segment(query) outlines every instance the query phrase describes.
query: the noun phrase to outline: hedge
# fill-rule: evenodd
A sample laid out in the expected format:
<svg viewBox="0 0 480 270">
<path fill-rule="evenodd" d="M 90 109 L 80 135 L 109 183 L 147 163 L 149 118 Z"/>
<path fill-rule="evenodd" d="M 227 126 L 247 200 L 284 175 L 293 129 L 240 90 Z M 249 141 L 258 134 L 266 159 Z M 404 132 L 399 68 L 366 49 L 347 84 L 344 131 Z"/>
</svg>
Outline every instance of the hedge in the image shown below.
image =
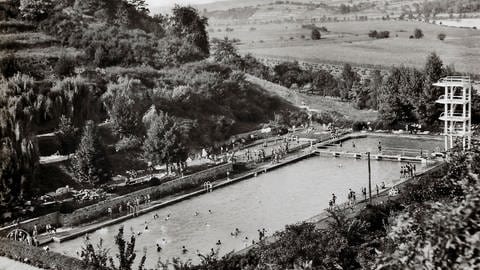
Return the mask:
<svg viewBox="0 0 480 270">
<path fill-rule="evenodd" d="M 32 266 L 44 269 L 69 270 L 95 270 L 100 268 L 89 265 L 78 259 L 57 253 L 45 250 L 41 248 L 24 244 L 20 242 L 4 238 L 0 238 L 0 256 L 7 257 L 11 259 L 32 265 Z"/>
</svg>

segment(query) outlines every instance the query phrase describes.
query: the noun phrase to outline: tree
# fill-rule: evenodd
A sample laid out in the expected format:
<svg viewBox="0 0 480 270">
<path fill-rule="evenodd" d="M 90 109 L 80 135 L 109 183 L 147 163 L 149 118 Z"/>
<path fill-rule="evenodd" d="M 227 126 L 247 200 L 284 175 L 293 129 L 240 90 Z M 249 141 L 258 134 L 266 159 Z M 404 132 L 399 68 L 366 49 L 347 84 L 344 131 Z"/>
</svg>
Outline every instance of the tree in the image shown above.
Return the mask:
<svg viewBox="0 0 480 270">
<path fill-rule="evenodd" d="M 417 110 L 419 117 L 420 123 L 425 125 L 429 127 L 435 124 L 440 114 L 440 109 L 435 102 L 441 94 L 441 90 L 432 84 L 439 81 L 442 77 L 444 73 L 443 66 L 443 62 L 436 53 L 431 53 L 427 59 L 424 72 L 425 73 L 423 90 L 418 101 Z"/>
<path fill-rule="evenodd" d="M 233 41 L 228 39 L 228 37 L 223 38 L 225 39 L 214 39 L 212 42 L 214 49 L 213 56 L 215 60 L 217 62 L 229 64 L 229 63 L 233 64 L 238 63 L 241 59 L 237 49 Z"/>
<path fill-rule="evenodd" d="M 15 55 L 13 52 L 9 52 L 1 59 L 0 60 L 0 71 L 4 78 L 9 78 L 13 76 L 18 70 L 18 68 L 16 65 L 16 60 Z"/>
<path fill-rule="evenodd" d="M 343 70 L 341 74 L 342 84 L 341 88 L 340 95 L 343 100 L 347 100 L 350 99 L 351 95 L 351 91 L 354 84 L 355 83 L 360 81 L 360 79 L 358 75 L 352 68 L 350 64 L 346 63 L 343 67 Z"/>
<path fill-rule="evenodd" d="M 127 2 L 135 7 L 137 11 L 138 11 L 144 14 L 147 14 L 151 11 L 148 9 L 148 5 L 145 0 L 128 0 Z"/>
<path fill-rule="evenodd" d="M 36 171 L 38 167 L 39 156 L 37 142 L 31 130 L 31 121 L 30 108 L 23 106 L 26 100 L 25 96 L 9 96 L 5 97 L 0 94 L 0 204 L 5 204 L 10 205 L 22 199 L 25 193 L 29 191 L 30 183 L 34 180 Z M 30 87 L 26 80 L 20 80 L 25 77 L 18 78 L 20 85 Z M 18 91 L 30 95 L 28 89 L 24 88 Z M 2 91 L 8 86 L 3 85 L 0 92 L 6 93 Z"/>
<path fill-rule="evenodd" d="M 53 10 L 54 5 L 52 0 L 20 0 L 20 5 L 19 9 L 22 17 L 28 20 L 35 21 L 39 21 L 44 19 L 48 17 L 49 13 Z"/>
<path fill-rule="evenodd" d="M 120 135 L 121 138 L 127 137 L 131 135 L 139 134 L 139 116 L 134 106 L 135 104 L 134 100 L 129 97 L 125 91 L 121 91 L 116 94 L 113 98 L 112 108 L 110 113 L 110 117 L 112 121 L 113 127 L 115 133 Z"/>
<path fill-rule="evenodd" d="M 338 87 L 338 83 L 331 73 L 324 70 L 317 70 L 319 71 L 315 71 L 312 75 L 313 79 L 312 84 L 315 90 L 320 94 L 324 96 L 339 96 Z"/>
<path fill-rule="evenodd" d="M 107 269 L 108 267 L 109 255 L 108 257 L 109 249 L 103 247 L 103 239 L 100 239 L 99 243 L 95 247 L 89 240 L 85 240 L 85 241 L 80 254 L 82 261 L 89 265 L 91 265 L 100 269 Z"/>
<path fill-rule="evenodd" d="M 415 39 L 419 39 L 423 38 L 424 35 L 421 29 L 417 28 L 414 30 L 414 34 L 413 35 Z"/>
<path fill-rule="evenodd" d="M 207 29 L 208 23 L 208 18 L 199 15 L 197 10 L 190 6 L 186 7 L 175 5 L 172 11 L 173 14 L 171 18 L 171 31 L 174 36 L 187 40 L 196 46 L 207 56 L 209 55 L 209 42 Z"/>
<path fill-rule="evenodd" d="M 319 30 L 315 28 L 315 29 L 312 30 L 311 35 L 311 39 L 314 40 L 320 40 L 321 38 L 321 34 Z"/>
<path fill-rule="evenodd" d="M 76 151 L 72 160 L 72 169 L 77 180 L 82 183 L 97 185 L 110 179 L 110 168 L 105 152 L 101 143 L 96 129 L 96 125 L 91 121 L 87 121 L 83 131 L 83 134 L 79 145 L 77 151 Z"/>
<path fill-rule="evenodd" d="M 374 109 L 378 109 L 378 98 L 379 92 L 383 82 L 383 78 L 381 74 L 380 70 L 374 70 L 371 74 L 369 80 L 369 86 L 368 84 L 369 90 L 369 95 L 370 95 L 369 99 L 367 103 L 367 107 L 370 108 Z"/>
<path fill-rule="evenodd" d="M 74 72 L 75 66 L 75 62 L 72 58 L 68 57 L 67 57 L 65 53 L 62 53 L 60 57 L 55 64 L 54 69 L 55 74 L 60 78 L 71 76 Z"/>
<path fill-rule="evenodd" d="M 179 128 L 172 118 L 162 111 L 160 111 L 157 116 L 154 116 L 152 120 L 148 120 L 149 126 L 147 133 L 147 137 L 144 143 L 143 149 L 145 158 L 155 164 L 160 164 L 165 163 L 168 172 L 170 168 L 169 165 L 173 162 L 182 163 L 187 159 L 188 149 L 182 139 Z"/>
<path fill-rule="evenodd" d="M 446 37 L 446 34 L 444 33 L 439 33 L 437 37 L 438 37 L 439 40 L 444 41 Z"/>
<path fill-rule="evenodd" d="M 81 259 L 88 264 L 99 268 L 100 269 L 125 270 L 133 270 L 133 264 L 136 258 L 135 242 L 136 238 L 133 232 L 128 242 L 124 238 L 124 227 L 120 227 L 116 236 L 115 237 L 115 244 L 119 250 L 115 257 L 118 259 L 118 266 L 115 265 L 113 258 L 108 255 L 110 250 L 103 247 L 103 241 L 101 238 L 96 248 L 87 240 L 82 248 L 81 255 Z M 144 249 L 144 254 L 139 263 L 138 270 L 143 270 L 146 259 L 146 252 Z M 106 263 L 109 262 L 109 265 Z"/>
<path fill-rule="evenodd" d="M 118 248 L 118 253 L 116 256 L 119 263 L 118 267 L 115 266 L 112 257 L 110 260 L 111 268 L 115 270 L 132 270 L 132 266 L 134 262 L 136 257 L 135 248 L 135 236 L 136 235 L 132 234 L 128 243 L 123 237 L 124 231 L 123 227 L 120 227 L 118 233 L 115 237 L 115 243 Z M 146 259 L 146 254 L 145 252 L 141 259 L 138 269 L 142 270 Z"/>
<path fill-rule="evenodd" d="M 61 153 L 64 154 L 70 153 L 75 151 L 76 143 L 76 136 L 77 131 L 75 127 L 73 126 L 70 118 L 68 118 L 64 115 L 63 114 L 60 118 L 59 129 L 59 134 L 62 147 L 62 149 Z"/>
</svg>

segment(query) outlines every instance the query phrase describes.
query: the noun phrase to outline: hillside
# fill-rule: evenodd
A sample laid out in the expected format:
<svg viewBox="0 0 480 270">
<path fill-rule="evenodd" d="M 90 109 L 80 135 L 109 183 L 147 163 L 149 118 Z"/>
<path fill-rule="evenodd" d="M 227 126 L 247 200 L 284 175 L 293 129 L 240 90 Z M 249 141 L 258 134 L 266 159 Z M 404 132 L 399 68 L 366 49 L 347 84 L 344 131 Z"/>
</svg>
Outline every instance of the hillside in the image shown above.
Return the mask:
<svg viewBox="0 0 480 270">
<path fill-rule="evenodd" d="M 284 100 L 245 80 L 238 68 L 208 60 L 210 46 L 205 26 L 207 21 L 192 8 L 179 7 L 168 16 L 150 17 L 142 8 L 120 0 L 84 1 L 76 0 L 54 1 L 25 0 L 25 7 L 18 6 L 17 0 L 0 2 L 0 64 L 1 70 L 0 93 L 1 177 L 2 185 L 9 188 L 0 192 L 1 203 L 14 203 L 20 194 L 28 196 L 50 191 L 67 184 L 71 186 L 92 186 L 98 183 L 81 181 L 73 160 L 56 164 L 39 164 L 39 157 L 55 154 L 72 154 L 79 150 L 82 139 L 92 125 L 100 147 L 103 162 L 106 166 L 100 178 L 109 175 L 125 174 L 127 170 L 146 169 L 148 161 L 144 157 L 143 142 L 148 135 L 151 121 L 162 117 L 173 123 L 171 139 L 176 139 L 175 148 L 168 148 L 175 157 L 175 162 L 182 162 L 202 148 L 216 149 L 232 135 L 257 129 L 274 118 L 274 114 L 286 111 L 300 113 L 299 109 Z M 47 140 L 37 140 L 36 134 L 53 133 Z M 156 159 L 155 164 L 173 161 Z"/>
</svg>

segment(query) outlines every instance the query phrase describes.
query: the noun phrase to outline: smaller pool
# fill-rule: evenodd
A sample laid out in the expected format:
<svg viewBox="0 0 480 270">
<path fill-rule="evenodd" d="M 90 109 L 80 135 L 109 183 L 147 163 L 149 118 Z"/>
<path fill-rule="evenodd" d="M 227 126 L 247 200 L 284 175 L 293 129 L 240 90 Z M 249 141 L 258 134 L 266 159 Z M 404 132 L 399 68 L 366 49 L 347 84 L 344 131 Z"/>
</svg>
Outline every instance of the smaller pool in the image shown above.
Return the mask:
<svg viewBox="0 0 480 270">
<path fill-rule="evenodd" d="M 370 136 L 366 137 L 354 139 L 349 139 L 339 144 L 327 147 L 328 150 L 347 152 L 370 152 L 377 155 L 380 151 L 384 154 L 389 154 L 396 155 L 400 154 L 404 156 L 419 156 L 420 154 L 427 155 L 433 152 L 440 152 L 443 148 L 443 142 L 442 138 L 434 138 L 430 137 L 426 138 L 410 138 L 406 137 L 382 136 Z"/>
</svg>

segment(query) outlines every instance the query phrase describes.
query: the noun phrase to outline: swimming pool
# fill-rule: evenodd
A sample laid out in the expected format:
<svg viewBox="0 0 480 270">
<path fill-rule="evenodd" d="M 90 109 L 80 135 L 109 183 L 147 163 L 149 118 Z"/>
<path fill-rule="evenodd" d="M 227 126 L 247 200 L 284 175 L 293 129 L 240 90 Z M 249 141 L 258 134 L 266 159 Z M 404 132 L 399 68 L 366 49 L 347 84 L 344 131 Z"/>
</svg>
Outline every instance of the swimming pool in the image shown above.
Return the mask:
<svg viewBox="0 0 480 270">
<path fill-rule="evenodd" d="M 267 235 L 282 229 L 286 225 L 305 220 L 321 212 L 327 207 L 332 193 L 336 194 L 338 203 L 346 201 L 349 187 L 356 191 L 360 198 L 360 189 L 368 185 L 368 173 L 366 160 L 339 159 L 324 157 L 312 157 L 312 158 L 260 175 L 214 191 L 152 212 L 126 221 L 119 224 L 103 228 L 89 235 L 94 244 L 101 238 L 104 240 L 104 246 L 112 248 L 111 255 L 115 254 L 114 237 L 120 226 L 124 226 L 126 235 L 130 235 L 130 228 L 135 233 L 141 232 L 136 241 L 136 250 L 140 255 L 145 247 L 147 251 L 147 267 L 155 266 L 159 255 L 164 259 L 178 257 L 198 262 L 197 250 L 203 253 L 209 252 L 211 248 L 216 248 L 216 241 L 221 240 L 220 253 L 225 254 L 233 250 L 239 250 L 250 244 L 253 239 L 258 240 L 258 229 L 267 228 Z M 401 162 L 371 161 L 373 186 L 383 181 L 389 185 L 399 180 Z M 60 244 L 56 243 L 50 245 L 51 250 L 73 256 L 81 249 L 84 239 L 78 238 Z M 237 238 L 230 235 L 238 227 L 241 232 Z M 156 243 L 162 245 L 162 251 L 157 254 Z M 417 164 L 417 171 L 425 169 L 426 165 Z M 182 255 L 182 245 L 190 251 Z M 167 221 L 163 220 L 169 213 L 172 217 Z M 154 220 L 153 217 L 156 213 L 161 218 Z M 144 230 L 147 222 L 149 230 Z M 195 212 L 199 213 L 196 217 Z"/>
<path fill-rule="evenodd" d="M 373 154 L 379 153 L 378 145 L 381 145 L 381 150 L 383 154 L 401 154 L 405 156 L 414 156 L 419 155 L 421 151 L 425 156 L 433 152 L 439 152 L 443 150 L 443 139 L 440 137 L 421 137 L 415 138 L 391 136 L 373 136 L 369 135 L 363 137 L 350 139 L 343 141 L 341 145 L 339 144 L 327 147 L 328 150 L 350 152 L 370 152 Z"/>
</svg>

